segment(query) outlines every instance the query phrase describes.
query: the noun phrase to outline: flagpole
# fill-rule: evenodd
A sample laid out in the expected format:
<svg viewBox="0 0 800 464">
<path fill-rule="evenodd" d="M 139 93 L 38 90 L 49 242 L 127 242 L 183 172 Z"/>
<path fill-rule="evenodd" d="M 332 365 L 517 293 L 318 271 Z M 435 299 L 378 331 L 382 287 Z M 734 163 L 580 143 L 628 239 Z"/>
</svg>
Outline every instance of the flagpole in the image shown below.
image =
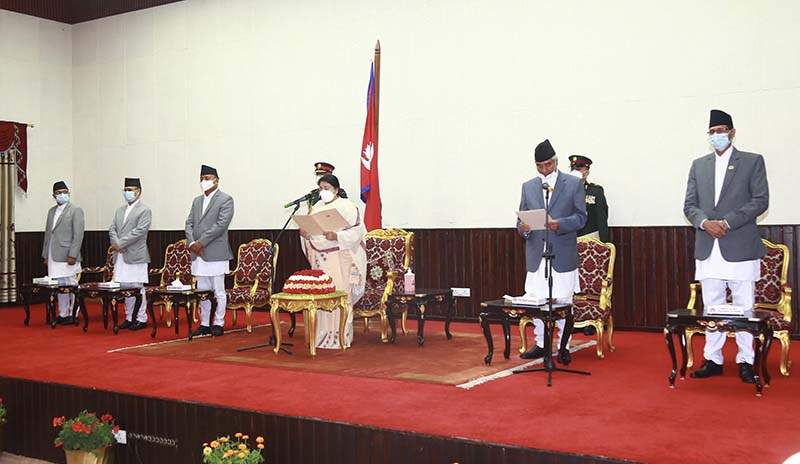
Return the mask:
<svg viewBox="0 0 800 464">
<path fill-rule="evenodd" d="M 375 156 L 377 156 L 379 135 L 379 113 L 380 91 L 380 66 L 381 50 L 379 39 L 376 43 L 374 55 L 375 71 L 374 86 L 374 148 Z"/>
</svg>

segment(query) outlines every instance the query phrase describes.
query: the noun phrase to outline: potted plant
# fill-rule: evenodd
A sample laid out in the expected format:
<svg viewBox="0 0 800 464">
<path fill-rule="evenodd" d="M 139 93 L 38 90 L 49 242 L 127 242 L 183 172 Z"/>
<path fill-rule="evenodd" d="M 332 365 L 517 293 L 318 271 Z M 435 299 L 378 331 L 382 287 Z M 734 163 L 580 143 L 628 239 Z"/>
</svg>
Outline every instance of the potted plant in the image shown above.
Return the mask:
<svg viewBox="0 0 800 464">
<path fill-rule="evenodd" d="M 264 457 L 260 454 L 264 447 L 264 438 L 259 436 L 255 439 L 256 445 L 251 449 L 250 445 L 248 441 L 250 437 L 239 432 L 235 434 L 233 440 L 228 436 L 220 437 L 208 443 L 203 443 L 203 464 L 225 464 L 229 463 L 242 464 L 259 464 L 264 462 Z"/>
<path fill-rule="evenodd" d="M 2 397 L 0 397 L 0 453 L 4 452 L 4 425 L 6 422 L 6 417 L 7 411 Z"/>
<path fill-rule="evenodd" d="M 54 441 L 55 447 L 63 447 L 67 458 L 67 464 L 111 464 L 110 448 L 115 442 L 114 434 L 119 431 L 119 427 L 115 424 L 113 416 L 106 414 L 98 418 L 96 414 L 84 410 L 76 417 L 68 420 L 63 416 L 53 418 L 53 427 L 61 429 Z"/>
</svg>

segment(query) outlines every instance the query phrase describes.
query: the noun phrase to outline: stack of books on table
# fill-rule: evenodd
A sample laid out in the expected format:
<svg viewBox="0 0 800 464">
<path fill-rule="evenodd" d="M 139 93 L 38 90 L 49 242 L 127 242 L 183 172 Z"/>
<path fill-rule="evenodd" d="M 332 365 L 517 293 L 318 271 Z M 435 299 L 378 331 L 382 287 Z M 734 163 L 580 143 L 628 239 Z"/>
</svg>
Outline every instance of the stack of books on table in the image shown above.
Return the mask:
<svg viewBox="0 0 800 464">
<path fill-rule="evenodd" d="M 504 295 L 503 298 L 506 303 L 510 303 L 514 305 L 520 305 L 539 306 L 544 304 L 547 301 L 543 299 L 534 298 L 526 295 L 515 297 L 508 295 Z"/>
<path fill-rule="evenodd" d="M 192 289 L 191 285 L 185 284 L 178 284 L 172 283 L 167 286 L 167 290 L 170 291 L 187 291 Z"/>
<path fill-rule="evenodd" d="M 58 285 L 58 280 L 47 276 L 44 277 L 34 278 L 33 280 L 33 284 L 37 285 L 41 285 L 52 286 Z"/>
</svg>

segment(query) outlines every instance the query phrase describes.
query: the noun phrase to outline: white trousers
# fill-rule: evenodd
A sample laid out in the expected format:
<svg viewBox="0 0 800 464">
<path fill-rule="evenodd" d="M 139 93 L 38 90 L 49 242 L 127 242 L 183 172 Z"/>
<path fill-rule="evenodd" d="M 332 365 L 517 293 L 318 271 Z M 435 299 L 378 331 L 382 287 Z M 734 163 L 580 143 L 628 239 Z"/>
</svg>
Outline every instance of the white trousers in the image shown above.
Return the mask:
<svg viewBox="0 0 800 464">
<path fill-rule="evenodd" d="M 196 276 L 197 290 L 209 290 L 213 289 L 217 304 L 213 324 L 217 326 L 223 327 L 226 309 L 225 274 L 213 276 Z M 200 302 L 201 316 L 201 325 L 208 327 L 210 326 L 209 322 L 211 309 L 211 302 L 207 300 Z"/>
<path fill-rule="evenodd" d="M 724 280 L 708 278 L 701 281 L 704 306 L 726 304 L 726 288 L 730 288 L 734 305 L 743 307 L 747 310 L 752 310 L 754 306 L 754 299 L 755 281 Z M 711 331 L 707 330 L 705 334 L 706 338 L 704 350 L 704 358 L 722 366 L 723 360 L 722 349 L 726 340 L 726 333 L 721 331 Z M 736 364 L 744 362 L 754 364 L 753 335 L 747 332 L 741 331 L 736 333 L 736 341 L 739 349 L 736 358 Z"/>
<path fill-rule="evenodd" d="M 141 302 L 138 309 L 137 321 L 145 323 L 147 322 L 146 292 L 142 283 L 126 283 L 130 286 L 136 285 L 141 287 Z M 126 321 L 133 322 L 132 318 L 134 313 L 135 297 L 125 297 Z"/>
<path fill-rule="evenodd" d="M 61 317 L 68 317 L 73 315 L 73 308 L 75 300 L 74 294 L 64 294 L 60 293 L 57 295 L 59 315 Z M 59 285 L 78 285 L 77 276 L 70 276 L 66 277 L 59 277 L 57 280 Z"/>
<path fill-rule="evenodd" d="M 544 348 L 544 322 L 539 319 L 534 319 L 534 331 L 535 343 L 540 348 Z M 560 319 L 556 321 L 559 332 L 558 344 L 557 346 L 560 350 L 563 334 L 564 336 L 565 319 Z M 555 303 L 564 304 L 573 304 L 573 296 L 561 298 L 555 298 Z M 571 334 L 568 334 L 568 338 L 566 348 L 569 349 L 571 338 Z M 552 347 L 550 347 L 551 351 Z"/>
</svg>

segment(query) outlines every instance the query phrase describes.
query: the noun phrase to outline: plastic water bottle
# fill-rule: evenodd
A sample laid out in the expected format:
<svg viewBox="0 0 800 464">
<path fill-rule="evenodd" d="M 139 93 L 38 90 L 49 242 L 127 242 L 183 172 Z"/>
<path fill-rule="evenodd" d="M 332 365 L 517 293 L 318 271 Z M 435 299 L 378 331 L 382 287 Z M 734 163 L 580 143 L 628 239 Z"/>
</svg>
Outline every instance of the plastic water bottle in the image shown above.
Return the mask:
<svg viewBox="0 0 800 464">
<path fill-rule="evenodd" d="M 415 293 L 415 276 L 410 267 L 404 277 L 404 289 L 405 293 Z"/>
</svg>

